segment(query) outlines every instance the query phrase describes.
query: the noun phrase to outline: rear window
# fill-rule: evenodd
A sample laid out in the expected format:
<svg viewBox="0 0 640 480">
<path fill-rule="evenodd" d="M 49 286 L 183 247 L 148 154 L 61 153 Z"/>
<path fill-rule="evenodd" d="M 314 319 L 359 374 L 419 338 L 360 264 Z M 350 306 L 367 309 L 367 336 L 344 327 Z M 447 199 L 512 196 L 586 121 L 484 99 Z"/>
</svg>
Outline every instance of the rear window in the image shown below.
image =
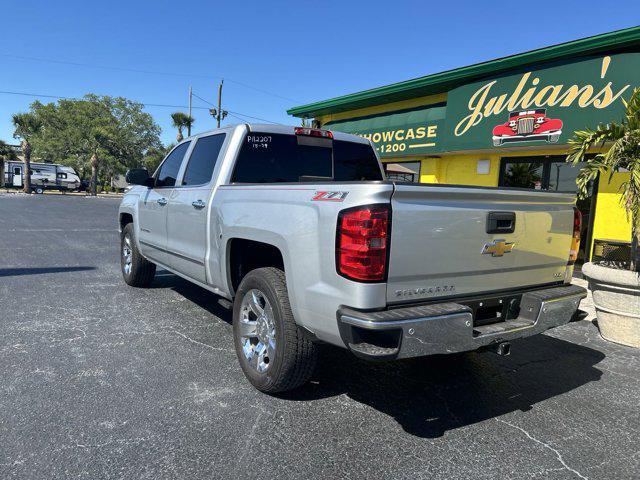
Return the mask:
<svg viewBox="0 0 640 480">
<path fill-rule="evenodd" d="M 269 134 L 249 133 L 243 142 L 232 177 L 233 183 L 265 183 L 322 181 L 333 182 L 382 180 L 382 174 L 374 152 L 370 145 L 337 140 L 282 134 Z"/>
</svg>

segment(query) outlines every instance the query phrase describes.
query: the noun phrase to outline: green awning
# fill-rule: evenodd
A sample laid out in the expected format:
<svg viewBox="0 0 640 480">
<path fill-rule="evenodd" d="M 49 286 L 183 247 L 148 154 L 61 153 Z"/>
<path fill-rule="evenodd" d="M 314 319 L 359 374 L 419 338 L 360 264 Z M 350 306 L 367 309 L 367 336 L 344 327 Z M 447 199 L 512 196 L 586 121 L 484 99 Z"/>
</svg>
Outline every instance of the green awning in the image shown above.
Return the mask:
<svg viewBox="0 0 640 480">
<path fill-rule="evenodd" d="M 438 134 L 443 129 L 446 110 L 446 105 L 441 103 L 434 105 L 405 110 L 379 115 L 374 115 L 343 120 L 328 122 L 322 126 L 327 129 L 360 135 L 372 140 L 382 157 L 391 157 L 424 154 L 441 151 L 438 145 Z"/>
<path fill-rule="evenodd" d="M 388 114 L 378 115 L 374 115 L 345 120 L 327 122 L 322 128 L 331 129 L 348 133 L 362 133 L 378 131 L 397 127 L 400 128 L 415 125 L 427 124 L 437 121 L 444 120 L 446 111 L 446 105 L 442 104 L 410 110 L 405 110 Z"/>
</svg>

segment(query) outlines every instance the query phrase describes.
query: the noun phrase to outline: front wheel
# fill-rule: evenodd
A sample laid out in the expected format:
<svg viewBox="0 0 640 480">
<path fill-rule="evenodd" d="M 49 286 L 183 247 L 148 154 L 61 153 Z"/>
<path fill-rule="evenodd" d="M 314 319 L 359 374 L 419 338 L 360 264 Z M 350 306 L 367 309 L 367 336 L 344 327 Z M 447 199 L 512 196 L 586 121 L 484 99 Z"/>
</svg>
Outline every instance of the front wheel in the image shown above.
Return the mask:
<svg viewBox="0 0 640 480">
<path fill-rule="evenodd" d="M 136 287 L 146 287 L 150 285 L 155 275 L 156 265 L 150 262 L 141 255 L 137 248 L 134 237 L 133 223 L 129 223 L 123 228 L 121 236 L 121 269 L 124 280 L 128 285 Z"/>
<path fill-rule="evenodd" d="M 244 277 L 238 289 L 234 303 L 233 318 L 233 332 L 235 349 L 243 372 L 251 384 L 259 390 L 268 393 L 276 393 L 294 389 L 306 383 L 313 373 L 317 356 L 315 344 L 305 336 L 295 322 L 290 307 L 284 271 L 276 268 L 269 267 L 253 270 Z"/>
</svg>

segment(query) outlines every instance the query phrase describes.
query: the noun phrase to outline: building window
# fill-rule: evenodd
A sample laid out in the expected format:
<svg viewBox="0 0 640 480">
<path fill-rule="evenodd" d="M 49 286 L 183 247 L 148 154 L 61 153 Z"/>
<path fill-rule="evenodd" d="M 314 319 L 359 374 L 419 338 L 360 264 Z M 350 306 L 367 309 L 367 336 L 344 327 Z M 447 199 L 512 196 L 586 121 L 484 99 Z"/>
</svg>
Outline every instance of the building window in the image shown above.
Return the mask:
<svg viewBox="0 0 640 480">
<path fill-rule="evenodd" d="M 565 161 L 566 156 L 534 156 L 512 157 L 502 157 L 499 186 L 508 187 L 527 188 L 572 193 L 576 193 L 576 178 L 583 164 L 576 166 Z"/>
<path fill-rule="evenodd" d="M 406 162 L 384 163 L 385 172 L 388 180 L 403 182 L 416 183 L 420 182 L 420 174 L 421 162 L 417 161 L 418 162 Z"/>
<path fill-rule="evenodd" d="M 577 193 L 576 178 L 583 164 L 575 165 L 566 162 L 566 157 L 557 155 L 544 156 L 502 157 L 501 164 L 499 186 L 504 187 L 512 187 L 568 193 Z M 577 206 L 582 214 L 582 238 L 579 255 L 579 264 L 585 258 L 587 258 L 586 251 L 590 243 L 591 223 L 593 204 L 593 185 L 589 185 L 587 198 L 577 200 Z"/>
</svg>

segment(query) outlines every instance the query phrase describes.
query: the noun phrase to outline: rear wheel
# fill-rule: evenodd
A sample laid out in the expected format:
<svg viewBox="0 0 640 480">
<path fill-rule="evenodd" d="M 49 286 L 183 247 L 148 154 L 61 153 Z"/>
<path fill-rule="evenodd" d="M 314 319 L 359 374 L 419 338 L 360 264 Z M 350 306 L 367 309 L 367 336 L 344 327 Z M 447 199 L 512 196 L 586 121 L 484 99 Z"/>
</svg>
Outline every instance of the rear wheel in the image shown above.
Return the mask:
<svg viewBox="0 0 640 480">
<path fill-rule="evenodd" d="M 146 287 L 150 285 L 155 275 L 156 265 L 150 262 L 141 255 L 137 248 L 134 237 L 133 224 L 129 223 L 123 228 L 121 236 L 121 269 L 124 280 L 128 285 L 136 287 Z"/>
<path fill-rule="evenodd" d="M 276 268 L 269 267 L 253 270 L 244 277 L 236 294 L 233 315 L 233 329 L 235 349 L 243 372 L 252 385 L 260 391 L 271 393 L 286 391 L 300 386 L 307 382 L 313 373 L 317 356 L 315 344 L 305 336 L 295 322 L 290 307 L 284 271 Z"/>
</svg>

